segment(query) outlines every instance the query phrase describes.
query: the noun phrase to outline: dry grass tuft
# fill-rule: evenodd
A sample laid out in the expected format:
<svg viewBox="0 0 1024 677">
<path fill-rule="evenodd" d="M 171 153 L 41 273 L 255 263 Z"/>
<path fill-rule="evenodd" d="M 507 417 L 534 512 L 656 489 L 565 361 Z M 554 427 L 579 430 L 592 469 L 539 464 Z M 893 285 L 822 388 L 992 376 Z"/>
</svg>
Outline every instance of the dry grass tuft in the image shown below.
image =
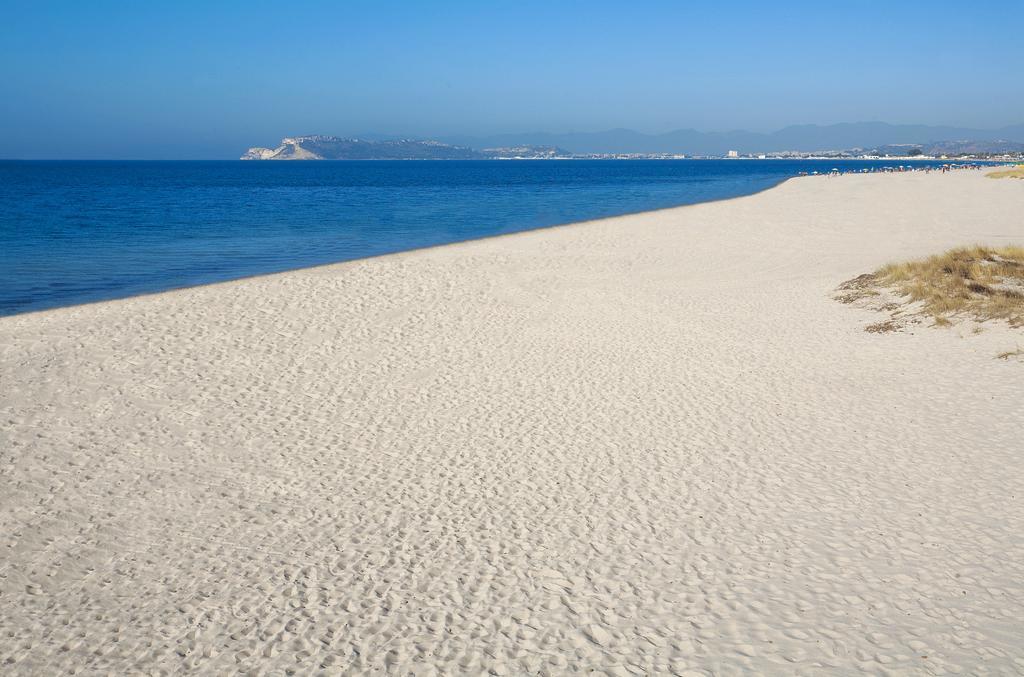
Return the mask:
<svg viewBox="0 0 1024 677">
<path fill-rule="evenodd" d="M 1008 360 L 1012 357 L 1024 357 L 1024 349 L 1018 348 L 1012 351 L 1008 351 L 1001 353 L 997 355 L 997 359 Z"/>
<path fill-rule="evenodd" d="M 875 273 L 878 285 L 891 288 L 911 302 L 920 302 L 923 313 L 929 315 L 940 325 L 948 324 L 950 315 L 967 315 L 979 321 L 994 320 L 1005 320 L 1013 327 L 1024 326 L 1024 247 L 1011 246 L 998 248 L 976 246 L 956 249 L 923 260 L 887 265 Z"/>
<path fill-rule="evenodd" d="M 886 333 L 898 331 L 900 330 L 901 326 L 892 320 L 887 320 L 872 324 L 865 327 L 865 331 L 869 333 Z"/>
<path fill-rule="evenodd" d="M 843 292 L 835 298 L 846 305 L 870 296 L 876 296 L 879 294 L 871 287 L 877 284 L 877 277 L 873 274 L 864 274 L 847 281 L 839 286 L 838 291 Z"/>
<path fill-rule="evenodd" d="M 870 274 L 861 275 L 840 286 L 836 298 L 846 304 L 880 294 L 879 290 L 888 290 L 904 300 L 903 306 L 885 302 L 876 309 L 890 311 L 912 304 L 907 314 L 930 317 L 935 326 L 949 326 L 953 317 L 968 317 L 977 321 L 1004 320 L 1012 327 L 1024 327 L 1024 247 L 1010 246 L 995 248 L 976 246 L 954 249 L 926 259 L 888 265 Z M 884 322 L 869 326 L 868 331 L 893 331 L 891 324 Z M 893 313 L 894 319 L 903 313 Z"/>
<path fill-rule="evenodd" d="M 1009 169 L 996 171 L 987 173 L 986 176 L 990 178 L 1011 178 L 1024 179 L 1024 165 L 1018 165 L 1017 167 Z"/>
</svg>

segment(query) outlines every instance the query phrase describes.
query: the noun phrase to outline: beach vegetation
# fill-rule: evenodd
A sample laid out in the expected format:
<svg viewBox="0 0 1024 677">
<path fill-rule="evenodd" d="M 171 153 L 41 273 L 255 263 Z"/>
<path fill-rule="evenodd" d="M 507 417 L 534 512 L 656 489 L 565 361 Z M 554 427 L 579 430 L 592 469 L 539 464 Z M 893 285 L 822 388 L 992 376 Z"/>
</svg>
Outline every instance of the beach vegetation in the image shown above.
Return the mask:
<svg viewBox="0 0 1024 677">
<path fill-rule="evenodd" d="M 1017 165 L 1016 167 L 987 173 L 986 176 L 990 178 L 1011 178 L 1024 179 L 1024 165 Z"/>
<path fill-rule="evenodd" d="M 957 319 L 970 319 L 977 322 L 1006 321 L 1012 328 L 1024 327 L 1024 247 L 1016 246 L 991 247 L 977 246 L 958 248 L 922 259 L 888 264 L 872 273 L 859 276 L 841 285 L 836 299 L 847 304 L 880 296 L 898 298 L 899 304 L 889 301 L 876 304 L 878 310 L 894 311 L 893 318 L 905 319 L 912 316 L 930 318 L 933 326 L 948 327 Z M 877 323 L 868 331 L 892 331 L 892 323 Z"/>
</svg>

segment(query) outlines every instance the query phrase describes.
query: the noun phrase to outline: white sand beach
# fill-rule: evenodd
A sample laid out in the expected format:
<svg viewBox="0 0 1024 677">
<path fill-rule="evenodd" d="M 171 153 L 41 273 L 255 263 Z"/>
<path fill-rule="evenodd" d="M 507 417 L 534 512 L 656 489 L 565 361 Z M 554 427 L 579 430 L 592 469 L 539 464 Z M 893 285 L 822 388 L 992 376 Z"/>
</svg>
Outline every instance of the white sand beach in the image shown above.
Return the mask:
<svg viewBox="0 0 1024 677">
<path fill-rule="evenodd" d="M 1024 244 L 1024 182 L 956 172 L 797 178 L 756 196 L 633 215 L 124 300 L 0 318 L 0 673 L 7 675 L 109 674 L 610 674 L 1023 674 L 1024 662 L 1024 361 L 995 356 L 1024 345 L 1024 331 L 990 323 L 977 335 L 962 325 L 877 334 L 863 330 L 882 315 L 832 299 L 839 283 L 895 259 L 928 255 L 960 244 Z"/>
</svg>

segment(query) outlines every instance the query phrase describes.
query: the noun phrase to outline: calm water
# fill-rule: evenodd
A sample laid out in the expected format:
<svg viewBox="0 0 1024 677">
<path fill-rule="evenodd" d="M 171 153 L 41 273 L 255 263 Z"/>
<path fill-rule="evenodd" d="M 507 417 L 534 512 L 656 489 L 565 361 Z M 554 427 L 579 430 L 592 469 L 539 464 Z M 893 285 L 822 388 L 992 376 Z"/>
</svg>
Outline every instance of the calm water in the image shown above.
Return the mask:
<svg viewBox="0 0 1024 677">
<path fill-rule="evenodd" d="M 737 196 L 763 190 L 797 173 L 901 164 L 897 162 L 774 161 L 468 161 L 271 163 L 229 162 L 0 162 L 0 316 L 235 278 L 600 217 Z"/>
</svg>

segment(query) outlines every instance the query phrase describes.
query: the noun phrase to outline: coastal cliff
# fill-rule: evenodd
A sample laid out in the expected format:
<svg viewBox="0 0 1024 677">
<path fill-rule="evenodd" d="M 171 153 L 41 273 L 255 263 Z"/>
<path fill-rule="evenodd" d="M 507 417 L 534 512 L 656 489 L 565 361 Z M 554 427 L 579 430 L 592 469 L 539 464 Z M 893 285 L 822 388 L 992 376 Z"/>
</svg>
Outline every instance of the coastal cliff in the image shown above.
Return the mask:
<svg viewBox="0 0 1024 677">
<path fill-rule="evenodd" d="M 246 160 L 297 160 L 408 159 L 484 159 L 488 157 L 470 148 L 431 141 L 410 140 L 374 141 L 316 135 L 284 138 L 279 146 L 273 149 L 260 147 L 249 148 L 239 159 Z"/>
<path fill-rule="evenodd" d="M 241 160 L 388 160 L 442 159 L 475 160 L 514 159 L 550 159 L 572 156 L 567 150 L 553 146 L 520 145 L 508 147 L 486 148 L 480 151 L 464 146 L 453 145 L 431 140 L 399 140 L 377 141 L 329 136 L 315 135 L 315 136 L 285 137 L 277 148 L 251 147 L 241 156 Z"/>
</svg>

